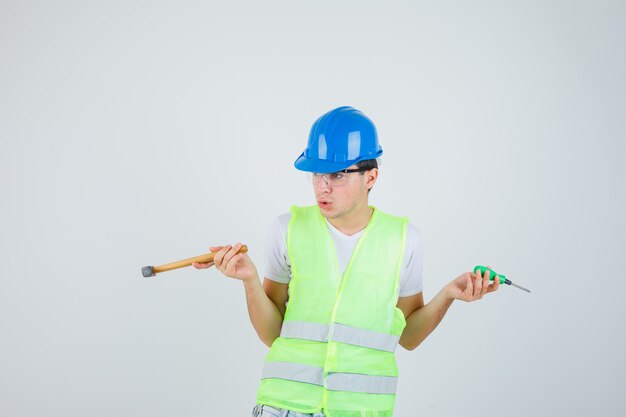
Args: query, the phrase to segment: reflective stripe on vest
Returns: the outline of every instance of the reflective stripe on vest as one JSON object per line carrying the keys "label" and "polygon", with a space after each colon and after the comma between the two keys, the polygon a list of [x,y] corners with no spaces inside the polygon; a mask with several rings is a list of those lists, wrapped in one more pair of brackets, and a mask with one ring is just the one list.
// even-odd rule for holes
{"label": "reflective stripe on vest", "polygon": [[[400,337],[395,335],[387,334],[359,328],[338,323],[332,324],[332,340],[338,342],[390,352],[394,352],[398,344]],[[295,338],[314,341],[327,342],[330,326],[323,324],[298,321],[285,321],[283,323],[280,336],[286,338]]]}
{"label": "reflective stripe on vest", "polygon": [[325,324],[307,322],[297,321],[284,321],[281,330],[280,337],[289,338],[294,338],[314,341],[323,342],[327,342],[327,338],[329,330],[329,326]]}
{"label": "reflective stripe on vest", "polygon": [[[326,387],[328,390],[366,393],[371,394],[395,394],[397,386],[397,377],[387,376],[380,376],[356,374],[344,373],[329,373],[326,379]],[[272,378],[276,378],[312,384],[320,386],[324,386],[323,368],[319,367],[287,362],[266,362],[263,370],[262,379]]]}
{"label": "reflective stripe on vest", "polygon": [[337,323],[334,323],[333,328],[332,339],[335,341],[369,348],[391,352],[394,352],[399,341],[399,336],[362,329]]}
{"label": "reflective stripe on vest", "polygon": [[265,362],[261,379],[272,378],[278,378],[318,385],[323,385],[323,368],[295,363],[285,362]]}
{"label": "reflective stripe on vest", "polygon": [[338,391],[347,391],[374,394],[395,394],[397,385],[397,377],[354,374],[340,373],[330,373],[327,377],[327,389]]}

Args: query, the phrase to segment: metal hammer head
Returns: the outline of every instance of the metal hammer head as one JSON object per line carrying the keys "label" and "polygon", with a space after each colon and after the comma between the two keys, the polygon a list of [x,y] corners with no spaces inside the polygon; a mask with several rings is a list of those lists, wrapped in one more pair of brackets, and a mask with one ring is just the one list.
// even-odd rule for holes
{"label": "metal hammer head", "polygon": [[155,274],[152,266],[146,266],[142,268],[142,273],[143,277],[153,277],[157,275]]}

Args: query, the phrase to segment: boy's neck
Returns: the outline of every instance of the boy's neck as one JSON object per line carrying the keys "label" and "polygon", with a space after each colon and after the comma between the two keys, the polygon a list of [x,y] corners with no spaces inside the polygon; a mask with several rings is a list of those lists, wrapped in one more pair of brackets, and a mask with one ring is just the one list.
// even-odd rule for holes
{"label": "boy's neck", "polygon": [[357,211],[348,216],[344,216],[336,219],[327,219],[330,224],[342,233],[348,236],[354,235],[364,229],[369,223],[374,211],[374,208],[366,205],[363,209]]}

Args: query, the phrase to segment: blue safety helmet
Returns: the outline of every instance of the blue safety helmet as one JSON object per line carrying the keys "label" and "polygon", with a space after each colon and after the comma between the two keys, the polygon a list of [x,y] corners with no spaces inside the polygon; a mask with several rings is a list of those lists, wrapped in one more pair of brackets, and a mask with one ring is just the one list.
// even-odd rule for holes
{"label": "blue safety helmet", "polygon": [[372,121],[360,111],[348,106],[343,106],[330,111],[316,120],[311,129],[306,149],[294,163],[295,167],[299,170],[318,173],[330,173],[340,171],[363,160],[376,159],[384,153],[378,142],[377,131]]}

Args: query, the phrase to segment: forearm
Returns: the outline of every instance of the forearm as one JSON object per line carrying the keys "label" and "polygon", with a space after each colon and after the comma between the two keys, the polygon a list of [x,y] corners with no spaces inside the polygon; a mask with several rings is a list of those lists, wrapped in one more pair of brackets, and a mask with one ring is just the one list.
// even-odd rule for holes
{"label": "forearm", "polygon": [[272,300],[267,295],[257,275],[254,279],[243,281],[245,290],[248,311],[251,322],[259,337],[267,346],[271,346],[273,342],[279,335],[281,330],[283,318],[279,310]]}
{"label": "forearm", "polygon": [[437,327],[447,312],[453,301],[453,298],[447,294],[445,287],[428,303],[408,316],[406,321],[407,323],[399,342],[402,346],[409,350],[413,350],[425,340],[428,335]]}

